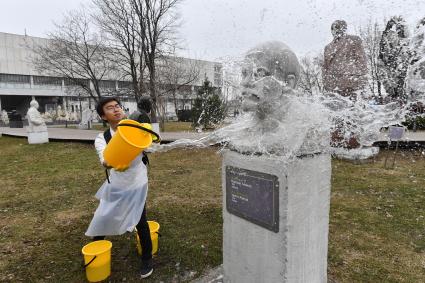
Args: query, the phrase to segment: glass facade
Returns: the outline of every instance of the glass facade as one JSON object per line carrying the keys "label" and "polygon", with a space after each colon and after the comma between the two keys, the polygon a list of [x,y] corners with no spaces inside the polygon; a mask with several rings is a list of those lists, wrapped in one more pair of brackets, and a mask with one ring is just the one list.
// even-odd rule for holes
{"label": "glass facade", "polygon": [[29,75],[25,75],[7,74],[0,74],[0,82],[3,83],[23,84],[30,84],[30,82],[31,80]]}

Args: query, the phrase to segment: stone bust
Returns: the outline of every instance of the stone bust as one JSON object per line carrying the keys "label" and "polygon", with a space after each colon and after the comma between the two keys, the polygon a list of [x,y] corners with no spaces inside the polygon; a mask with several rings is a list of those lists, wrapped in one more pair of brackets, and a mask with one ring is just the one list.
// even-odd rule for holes
{"label": "stone bust", "polygon": [[27,113],[28,123],[29,123],[28,130],[30,132],[46,132],[47,128],[45,122],[40,113],[38,110],[39,106],[38,102],[36,100],[32,100],[30,103],[30,107]]}
{"label": "stone bust", "polygon": [[242,68],[241,93],[243,97],[242,104],[243,113],[234,123],[215,132],[218,140],[225,140],[231,149],[243,153],[253,154],[295,155],[321,151],[329,146],[329,127],[323,115],[324,111],[320,110],[320,105],[314,105],[295,90],[300,74],[300,65],[294,52],[284,43],[273,41],[260,44],[247,52]]}
{"label": "stone bust", "polygon": [[281,98],[287,94],[292,93],[296,86],[299,78],[300,70],[300,66],[296,55],[284,43],[273,41],[261,44],[248,51],[242,69],[242,80],[241,84],[243,100],[242,105],[242,110],[246,112],[254,112],[256,118],[266,124],[266,120],[278,118],[279,113],[285,107],[281,104],[285,102]]}

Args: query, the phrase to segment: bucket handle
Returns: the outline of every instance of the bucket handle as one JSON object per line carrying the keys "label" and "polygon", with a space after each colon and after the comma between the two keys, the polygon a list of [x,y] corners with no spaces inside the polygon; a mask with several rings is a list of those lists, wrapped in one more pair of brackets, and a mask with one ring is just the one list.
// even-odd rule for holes
{"label": "bucket handle", "polygon": [[95,255],[87,264],[83,265],[85,269],[86,268],[97,258],[97,255]]}
{"label": "bucket handle", "polygon": [[122,124],[118,124],[117,127],[122,126],[126,126],[130,127],[137,128],[146,132],[150,133],[150,134],[155,136],[156,138],[157,139],[152,141],[155,143],[160,143],[161,140],[159,135],[153,131],[144,127],[136,125],[124,123],[120,123]]}

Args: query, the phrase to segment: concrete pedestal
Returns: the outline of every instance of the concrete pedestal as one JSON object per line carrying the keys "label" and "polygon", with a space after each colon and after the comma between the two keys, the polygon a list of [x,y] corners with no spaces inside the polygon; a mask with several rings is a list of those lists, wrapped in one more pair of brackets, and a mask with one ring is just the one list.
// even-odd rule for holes
{"label": "concrete pedestal", "polygon": [[28,143],[31,144],[38,144],[47,143],[49,142],[48,133],[49,132],[29,132],[28,135]]}
{"label": "concrete pedestal", "polygon": [[[298,158],[286,165],[280,160],[258,156],[248,156],[227,150],[224,154],[222,179],[223,185],[223,216],[224,220],[223,235],[223,260],[224,282],[241,283],[253,282],[257,283],[264,282],[270,283],[279,282],[303,282],[310,283],[327,281],[327,260],[330,195],[331,157],[326,154],[311,155]],[[247,196],[239,195],[226,196],[229,191],[225,184],[229,185],[229,172],[227,168],[241,168],[247,172],[258,172],[276,176],[278,181],[278,193],[277,232],[261,226],[246,219],[229,212],[228,205],[226,199],[234,202],[243,201],[250,202]],[[248,182],[237,180],[234,184],[241,184],[251,189],[262,182],[256,182],[251,178]]]}

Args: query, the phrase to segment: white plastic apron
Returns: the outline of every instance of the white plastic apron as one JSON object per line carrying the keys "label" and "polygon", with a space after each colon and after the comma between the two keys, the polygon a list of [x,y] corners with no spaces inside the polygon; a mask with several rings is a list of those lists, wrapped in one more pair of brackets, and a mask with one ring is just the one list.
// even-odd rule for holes
{"label": "white plastic apron", "polygon": [[105,181],[96,194],[96,198],[101,201],[88,228],[85,235],[92,237],[96,236],[121,235],[127,231],[132,232],[139,221],[142,214],[145,203],[148,190],[148,185],[147,170],[142,160],[143,155],[141,153],[131,164],[129,168],[123,172],[118,172],[111,168],[109,178],[111,183]]}

